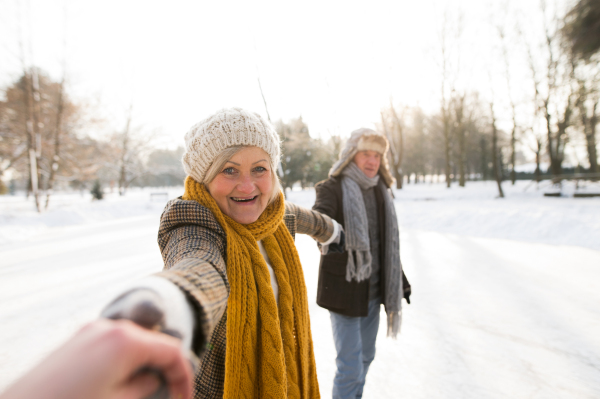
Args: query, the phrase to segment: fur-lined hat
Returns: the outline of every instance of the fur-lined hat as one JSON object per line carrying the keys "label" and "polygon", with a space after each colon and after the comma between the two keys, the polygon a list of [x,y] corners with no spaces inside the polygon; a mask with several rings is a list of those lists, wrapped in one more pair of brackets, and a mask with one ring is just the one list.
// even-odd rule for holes
{"label": "fur-lined hat", "polygon": [[387,157],[389,145],[388,141],[385,136],[371,129],[365,128],[361,128],[352,132],[350,137],[345,146],[340,153],[339,160],[334,164],[329,172],[329,177],[335,177],[340,175],[342,171],[349,163],[353,161],[355,154],[359,151],[373,150],[381,154],[381,162],[378,173],[383,179],[386,186],[391,187],[394,181],[394,179],[390,172]]}

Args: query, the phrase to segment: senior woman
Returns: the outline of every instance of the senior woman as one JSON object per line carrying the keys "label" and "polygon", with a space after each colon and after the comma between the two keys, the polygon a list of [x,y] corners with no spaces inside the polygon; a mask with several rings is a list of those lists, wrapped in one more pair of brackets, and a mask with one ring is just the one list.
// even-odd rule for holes
{"label": "senior woman", "polygon": [[338,224],[326,215],[285,202],[275,171],[280,154],[279,137],[271,125],[256,114],[235,108],[222,110],[192,127],[185,137],[184,168],[187,174],[184,195],[168,203],[161,217],[158,241],[165,265],[164,271],[146,279],[135,288],[118,297],[103,313],[107,317],[132,319],[142,325],[180,337],[184,347],[190,347],[199,358],[195,381],[195,398],[314,398],[319,397],[304,276],[294,241],[295,233],[309,234],[329,250],[339,250],[342,231]]}

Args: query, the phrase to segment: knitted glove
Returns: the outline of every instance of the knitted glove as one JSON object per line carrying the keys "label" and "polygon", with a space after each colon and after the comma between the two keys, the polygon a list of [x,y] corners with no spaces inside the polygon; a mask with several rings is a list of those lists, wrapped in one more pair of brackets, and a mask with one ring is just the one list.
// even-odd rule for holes
{"label": "knitted glove", "polygon": [[[152,276],[143,279],[141,285],[125,292],[108,305],[101,313],[101,317],[112,319],[128,319],[145,328],[170,335],[181,339],[184,353],[190,353],[190,362],[195,373],[198,360],[191,350],[194,337],[194,316],[192,308],[187,301],[183,293],[173,284],[167,280]],[[162,374],[156,370],[142,367],[137,373],[152,373],[161,381],[161,386],[149,399],[169,399],[169,392]]]}
{"label": "knitted glove", "polygon": [[325,245],[317,243],[320,249],[321,255],[326,255],[330,253],[341,253],[345,252],[345,233],[342,226],[334,220],[332,220],[335,225],[335,229],[337,229],[337,234],[333,240],[329,241]]}
{"label": "knitted glove", "polygon": [[183,340],[184,333],[180,329],[167,327],[165,316],[164,302],[162,298],[156,291],[146,288],[137,288],[126,292],[117,298],[104,309],[101,314],[102,317],[114,320],[121,319],[128,319],[147,329],[164,333]]}
{"label": "knitted glove", "polygon": [[[337,239],[329,245],[328,252],[326,253],[344,253],[346,249],[345,248],[345,233],[341,227],[340,225],[340,231],[338,235],[339,238],[335,238]],[[336,240],[338,241],[340,242],[336,242]]]}

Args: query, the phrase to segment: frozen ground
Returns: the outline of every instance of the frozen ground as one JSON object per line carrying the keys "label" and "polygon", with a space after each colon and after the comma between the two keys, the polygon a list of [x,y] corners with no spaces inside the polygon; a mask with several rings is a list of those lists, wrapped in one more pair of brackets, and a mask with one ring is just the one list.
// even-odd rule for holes
{"label": "frozen ground", "polygon": [[[493,184],[470,184],[468,188],[446,190],[437,185],[415,185],[395,193],[401,228],[401,256],[413,289],[412,304],[405,307],[403,330],[398,341],[379,337],[376,357],[367,380],[364,398],[600,398],[600,295],[600,199],[546,198],[532,187],[505,185],[507,199],[497,199]],[[106,201],[92,203],[87,196],[67,195],[57,197],[49,212],[37,216],[21,198],[0,196],[0,391],[85,322],[96,317],[100,309],[116,292],[136,278],[160,270],[162,263],[156,242],[157,220],[165,201],[150,202],[148,191],[132,192],[123,198],[109,195]],[[315,305],[318,254],[315,244],[307,237],[297,236],[297,245],[303,262],[309,292],[312,329],[322,396],[329,398],[334,371],[334,354],[328,312]],[[310,207],[314,199],[314,191],[291,192],[290,200]],[[180,194],[180,190],[171,190],[170,198]]]}

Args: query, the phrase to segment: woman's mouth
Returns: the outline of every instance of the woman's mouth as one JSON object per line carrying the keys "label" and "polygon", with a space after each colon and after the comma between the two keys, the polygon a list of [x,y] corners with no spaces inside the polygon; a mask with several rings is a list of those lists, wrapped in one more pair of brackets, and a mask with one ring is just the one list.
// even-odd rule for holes
{"label": "woman's mouth", "polygon": [[241,203],[246,203],[250,202],[254,200],[259,196],[257,195],[258,196],[248,197],[230,197],[234,202]]}

